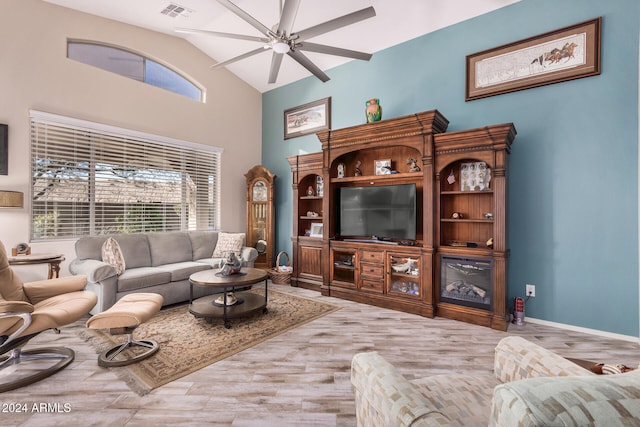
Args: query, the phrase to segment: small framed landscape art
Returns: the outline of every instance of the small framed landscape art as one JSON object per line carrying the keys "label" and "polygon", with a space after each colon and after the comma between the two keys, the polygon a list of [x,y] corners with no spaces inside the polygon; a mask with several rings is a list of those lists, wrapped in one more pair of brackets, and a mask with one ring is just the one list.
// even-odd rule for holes
{"label": "small framed landscape art", "polygon": [[318,132],[324,130],[330,129],[331,117],[331,109],[330,107],[331,97],[327,97],[319,100],[288,109],[284,111],[284,139],[288,139]]}
{"label": "small framed landscape art", "polygon": [[466,101],[487,97],[600,74],[601,16],[594,19],[469,55],[466,58]]}

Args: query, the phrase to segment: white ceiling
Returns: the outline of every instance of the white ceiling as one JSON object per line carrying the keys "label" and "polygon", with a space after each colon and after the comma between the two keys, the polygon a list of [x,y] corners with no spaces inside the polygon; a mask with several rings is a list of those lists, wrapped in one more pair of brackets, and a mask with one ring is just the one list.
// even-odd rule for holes
{"label": "white ceiling", "polygon": [[[321,44],[370,53],[376,52],[439,29],[514,3],[520,0],[307,0],[301,2],[293,28],[295,32],[370,6],[375,7],[376,17],[321,35],[309,40]],[[216,0],[43,0],[48,2],[80,11],[184,38],[212,58],[212,64],[235,57],[259,47],[260,43],[198,34],[175,33],[175,28],[183,27],[257,36],[263,36],[256,29],[222,6]],[[271,57],[270,50],[232,64],[225,67],[262,93],[313,75],[285,54],[276,84],[267,84]],[[278,23],[280,0],[234,0],[236,5],[269,28]],[[350,59],[317,53],[304,52],[316,65],[325,71],[351,60]],[[191,12],[186,16],[170,17],[160,12],[172,3],[183,7]],[[212,73],[221,71],[212,68]]]}

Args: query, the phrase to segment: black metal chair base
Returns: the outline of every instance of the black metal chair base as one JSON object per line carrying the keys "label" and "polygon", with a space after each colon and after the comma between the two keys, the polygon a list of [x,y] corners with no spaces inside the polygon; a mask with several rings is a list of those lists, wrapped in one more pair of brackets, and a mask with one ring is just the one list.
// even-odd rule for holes
{"label": "black metal chair base", "polygon": [[[104,367],[116,367],[125,366],[142,360],[149,357],[154,354],[159,350],[159,346],[157,342],[153,340],[133,340],[131,334],[128,334],[128,338],[125,343],[116,345],[102,352],[99,356],[98,361],[98,365]],[[139,349],[141,347],[148,349],[139,355],[132,351],[131,354],[123,353],[124,351],[133,348]],[[116,357],[122,352],[125,359],[116,359]]]}
{"label": "black metal chair base", "polygon": [[[46,348],[39,348],[26,350],[16,349],[12,350],[8,355],[0,360],[0,372],[8,367],[16,365],[21,365],[33,360],[54,359],[61,359],[57,363],[47,368],[39,370],[25,377],[20,377],[18,372],[9,376],[10,381],[0,383],[0,393],[20,388],[32,384],[50,376],[63,369],[73,361],[75,357],[74,351],[68,348],[60,347],[48,347]],[[11,377],[19,377],[11,381]]]}

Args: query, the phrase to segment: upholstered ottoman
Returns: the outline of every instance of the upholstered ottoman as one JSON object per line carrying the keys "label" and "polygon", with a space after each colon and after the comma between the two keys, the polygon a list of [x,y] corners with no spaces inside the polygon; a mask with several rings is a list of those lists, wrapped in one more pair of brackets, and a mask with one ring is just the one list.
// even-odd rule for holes
{"label": "upholstered ottoman", "polygon": [[[127,334],[127,341],[116,345],[102,352],[98,359],[99,366],[107,367],[124,366],[139,361],[152,355],[160,348],[155,340],[143,340],[139,341],[133,339],[133,331],[140,325],[151,319],[161,308],[164,299],[161,295],[153,293],[135,293],[126,295],[118,301],[110,309],[92,316],[86,323],[87,327],[93,329],[109,329],[111,334]],[[121,357],[117,358],[120,353],[124,353]],[[125,355],[124,350],[129,350]]]}

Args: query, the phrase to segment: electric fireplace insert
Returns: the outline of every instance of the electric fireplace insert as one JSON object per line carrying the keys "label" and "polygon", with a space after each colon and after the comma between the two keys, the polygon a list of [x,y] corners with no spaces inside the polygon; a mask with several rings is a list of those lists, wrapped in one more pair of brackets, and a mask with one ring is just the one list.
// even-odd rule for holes
{"label": "electric fireplace insert", "polygon": [[440,301],[470,307],[487,310],[492,310],[493,306],[493,259],[459,257],[444,255],[441,258]]}

